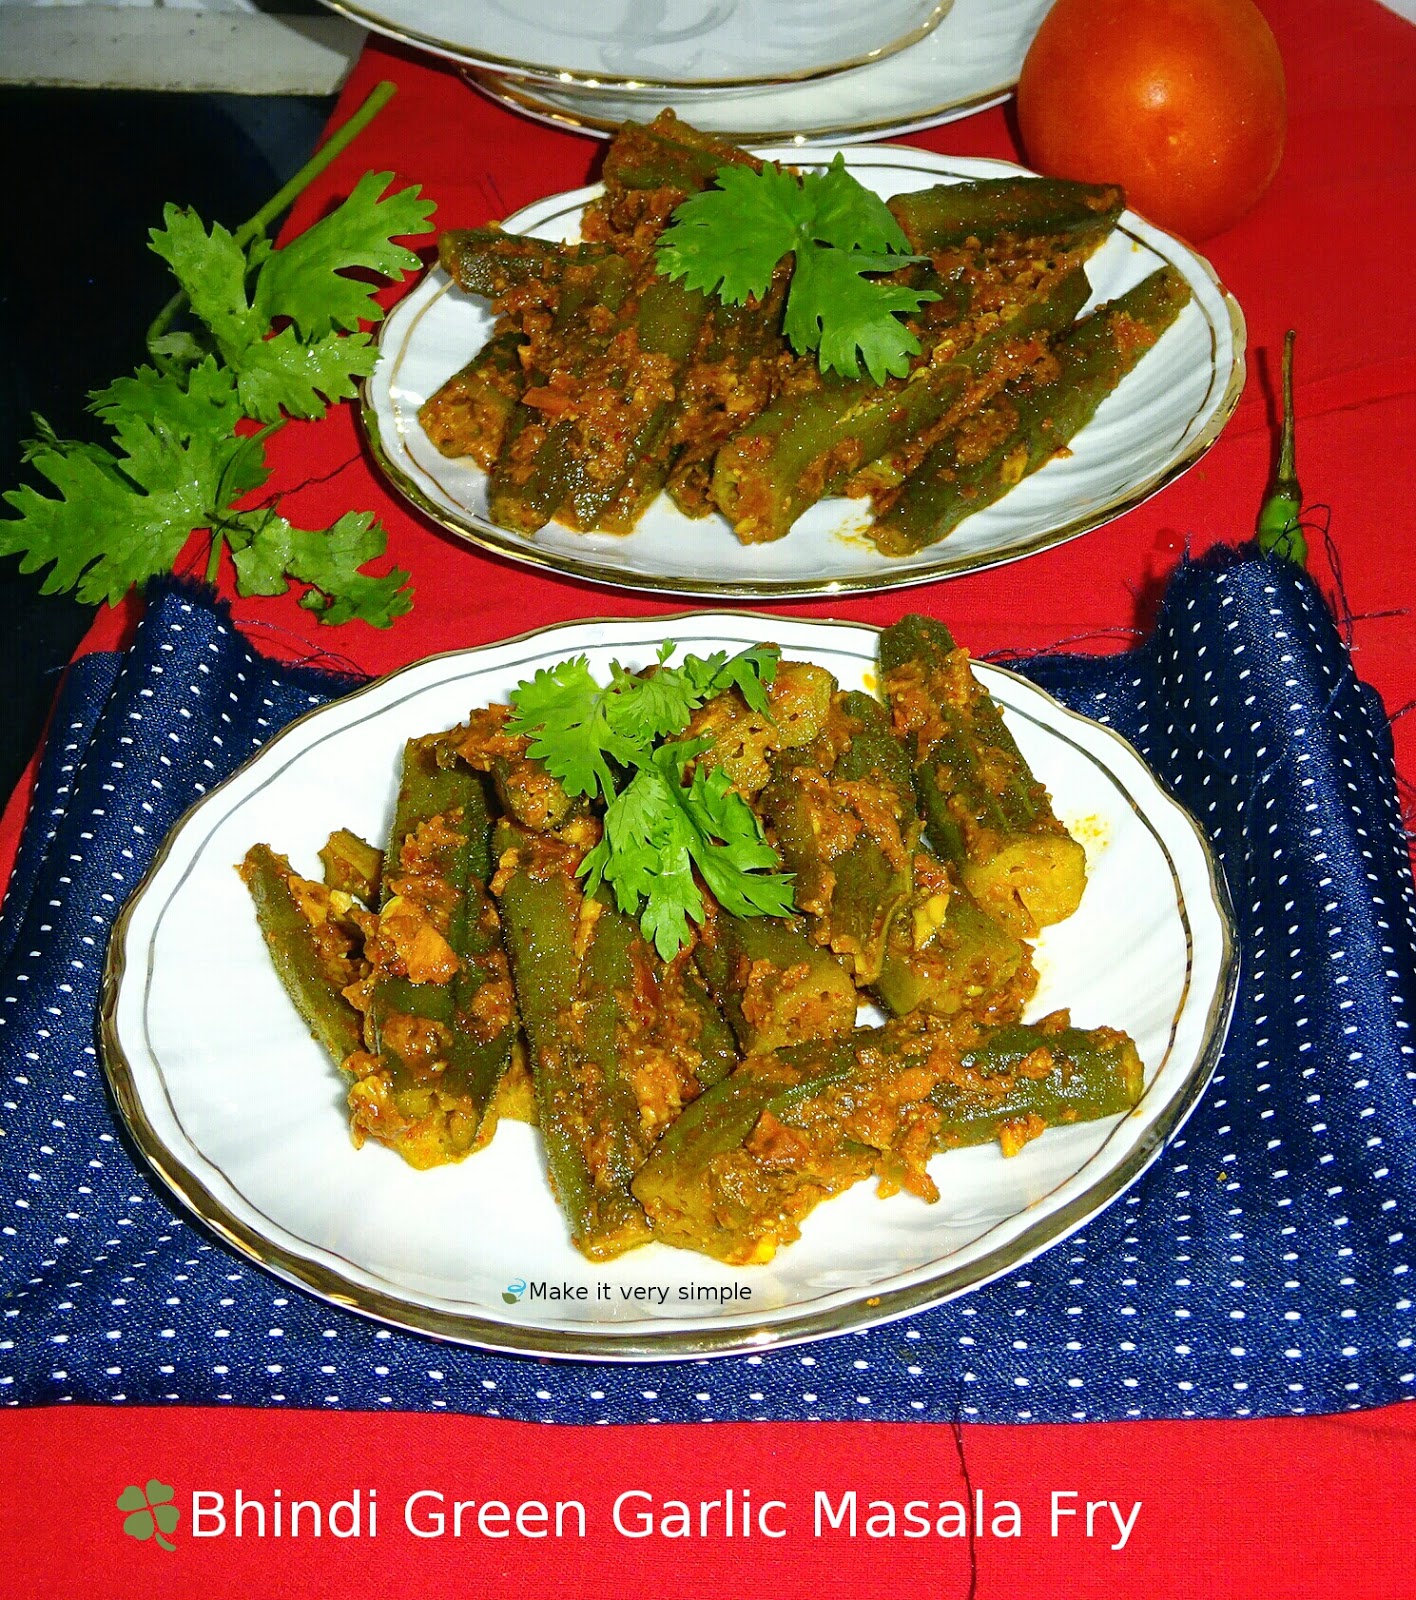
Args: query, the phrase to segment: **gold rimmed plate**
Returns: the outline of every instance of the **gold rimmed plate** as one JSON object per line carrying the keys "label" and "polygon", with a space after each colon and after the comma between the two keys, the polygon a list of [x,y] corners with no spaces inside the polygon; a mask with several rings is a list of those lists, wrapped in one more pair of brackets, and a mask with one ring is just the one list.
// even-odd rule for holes
{"label": "gold rimmed plate", "polygon": [[890,56],[925,37],[948,12],[950,0],[876,0],[866,8],[851,0],[658,0],[651,8],[635,0],[604,0],[589,6],[569,6],[560,0],[406,0],[324,0],[329,7],[373,31],[450,59],[529,81],[588,88],[717,91],[826,78]]}
{"label": "gold rimmed plate", "polygon": [[1016,84],[1027,49],[1049,7],[1050,0],[956,0],[940,24],[921,39],[884,58],[833,77],[714,92],[686,89],[658,91],[537,81],[469,67],[465,76],[481,91],[510,108],[551,125],[609,138],[623,120],[646,121],[666,105],[698,128],[740,143],[800,144],[817,140],[853,141],[905,134],[969,115],[1006,100]]}
{"label": "gold rimmed plate", "polygon": [[[820,502],[799,519],[785,539],[743,546],[720,516],[691,521],[660,495],[629,535],[579,532],[553,522],[528,538],[499,527],[488,516],[485,472],[466,459],[447,459],[429,442],[418,421],[418,409],[490,337],[493,321],[488,302],[458,290],[439,267],[430,271],[381,326],[379,364],[365,386],[361,416],[376,464],[393,486],[426,515],[460,538],[509,559],[620,588],[707,598],[767,600],[874,591],[917,584],[1013,560],[1083,534],[1136,505],[1194,463],[1215,440],[1237,403],[1243,382],[1245,333],[1242,313],[1205,260],[1176,239],[1129,211],[1087,266],[1094,304],[1116,296],[1165,263],[1180,271],[1192,289],[1192,301],[1072,442],[1068,452],[1027,479],[999,502],[964,520],[946,540],[902,558],[883,556],[867,538],[868,502],[837,499]],[[999,161],[942,157],[900,147],[845,146],[840,150],[853,174],[882,197],[927,188],[939,183],[1020,173],[1023,169]],[[554,239],[575,238],[583,209],[600,190],[589,188],[547,198],[507,220],[508,229]],[[811,146],[792,152],[792,164],[809,169],[828,165],[839,147]]]}
{"label": "gold rimmed plate", "polygon": [[274,974],[235,865],[258,840],[289,853],[297,869],[317,874],[316,850],[338,825],[377,840],[389,827],[399,755],[406,737],[454,724],[542,668],[583,652],[601,675],[615,659],[632,668],[651,662],[663,637],[700,654],[774,639],[788,656],[820,662],[848,688],[874,682],[877,631],[860,625],[727,613],[697,613],[674,618],[586,621],[423,661],[299,719],[184,817],[123,914],[111,943],[102,1012],[103,1057],[120,1109],[139,1148],[177,1197],[236,1250],[317,1296],[395,1325],[491,1349],[570,1358],[653,1361],[748,1351],[870,1326],[964,1292],[1027,1261],[1123,1192],[1179,1126],[1207,1081],[1224,1037],[1238,973],[1223,880],[1198,828],[1123,740],[1002,669],[979,667],[1027,757],[1088,849],[1089,885],[1079,911],[1039,940],[1035,1016],[1067,1004],[1079,1026],[1121,1026],[1134,1036],[1146,1067],[1146,1092],[1132,1115],[1048,1131],[1010,1160],[994,1147],[951,1152],[930,1164],[942,1198],[931,1206],[903,1193],[882,1201],[866,1183],[820,1206],[769,1266],[737,1269],[656,1243],[604,1264],[577,1255],[549,1190],[535,1130],[504,1121],[489,1147],[458,1165],[418,1173],[382,1146],[351,1147],[340,1076],[307,1034]]}

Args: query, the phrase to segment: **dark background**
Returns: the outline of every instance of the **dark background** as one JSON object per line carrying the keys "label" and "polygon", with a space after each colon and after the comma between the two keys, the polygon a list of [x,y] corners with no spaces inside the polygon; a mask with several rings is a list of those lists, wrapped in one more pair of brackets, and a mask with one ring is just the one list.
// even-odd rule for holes
{"label": "dark background", "polygon": [[[37,479],[23,466],[21,449],[36,411],[62,436],[104,438],[84,409],[86,392],[128,372],[145,359],[142,335],[173,287],[165,265],[145,245],[168,200],[194,207],[205,220],[234,228],[251,216],[307,158],[333,109],[334,100],[5,88],[0,89],[0,149],[12,152],[7,175],[10,223],[0,234],[0,491]],[[17,557],[0,559],[0,805],[12,789],[42,732],[59,674],[94,613],[69,596],[40,594],[44,573],[21,574]]]}

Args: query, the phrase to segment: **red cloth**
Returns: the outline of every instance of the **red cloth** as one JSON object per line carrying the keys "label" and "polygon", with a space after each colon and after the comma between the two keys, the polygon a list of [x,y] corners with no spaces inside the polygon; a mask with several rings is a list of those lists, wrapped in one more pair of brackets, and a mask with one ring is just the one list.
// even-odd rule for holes
{"label": "red cloth", "polygon": [[[867,1499],[967,1499],[954,1433],[935,1426],[754,1425],[590,1431],[452,1418],[129,1412],[21,1413],[0,1422],[11,1492],[0,1500],[0,1543],[28,1593],[323,1594],[347,1580],[414,1596],[552,1585],[569,1597],[615,1591],[654,1596],[767,1583],[780,1595],[855,1595],[882,1574],[910,1593],[1250,1597],[1416,1595],[1408,1544],[1416,1469],[1416,1407],[1297,1421],[966,1428],[961,1437],[971,1485],[1021,1507],[1023,1535],[978,1540],[972,1588],[967,1539],[812,1538],[811,1493],[855,1487]],[[1068,645],[1120,649],[1145,623],[1180,548],[1247,536],[1269,475],[1273,376],[1284,329],[1297,328],[1299,470],[1309,501],[1328,504],[1357,666],[1395,715],[1416,700],[1416,623],[1412,623],[1410,441],[1416,434],[1416,332],[1407,277],[1416,254],[1416,30],[1370,0],[1262,0],[1286,59],[1290,110],[1288,150],[1274,187],[1252,216],[1203,248],[1247,315],[1251,374],[1238,410],[1217,446],[1186,476],[1111,525],[1021,563],[921,589],[781,607],[784,612],[886,622],[913,608],[938,610],[976,652]],[[417,608],[386,634],[361,625],[321,631],[292,601],[236,602],[236,616],[268,650],[381,672],[427,654],[570,618],[677,611],[682,605],[548,577],[474,551],[428,525],[375,479],[347,408],[318,424],[289,424],[270,445],[287,515],[315,527],[350,509],[374,509],[390,531],[390,559],[414,573]],[[443,226],[476,224],[590,177],[603,146],[511,115],[479,97],[449,68],[374,44],[344,91],[338,121],[383,77],[401,86],[393,103],[296,208],[299,227],[370,167],[425,186]],[[194,1489],[329,1500],[375,1486],[383,1507],[379,1540],[193,1539],[185,1511],[174,1554],[122,1537],[116,1495],[151,1474],[177,1486],[179,1507]],[[581,1498],[591,1512],[590,1536],[581,1541],[417,1540],[401,1526],[402,1498],[425,1486],[457,1499]],[[625,1539],[608,1526],[609,1500],[628,1488],[696,1503],[732,1488],[790,1504],[789,1538]],[[1084,1516],[1047,1529],[1053,1490],[1144,1506],[1125,1550],[1079,1535]],[[1008,111],[997,109],[907,140],[938,152],[1019,158]],[[122,639],[129,611],[101,614],[84,647],[109,648]],[[11,858],[23,815],[23,787],[0,822],[0,864]],[[1396,721],[1398,769],[1416,772],[1412,720]],[[1335,596],[1338,575],[1319,545],[1313,566]]]}
{"label": "red cloth", "polygon": [[[503,1600],[534,1595],[561,1600],[868,1600],[965,1600],[1409,1600],[1416,1592],[1411,1563],[1412,1434],[1390,1410],[1336,1421],[966,1427],[962,1451],[950,1426],[897,1424],[720,1424],[625,1428],[568,1428],[448,1416],[171,1411],[68,1410],[0,1416],[0,1448],[10,1491],[0,1499],[0,1547],[10,1559],[0,1592],[29,1600],[241,1600],[379,1595],[405,1600]],[[1018,1506],[1019,1536],[978,1538],[956,1537],[872,1537],[864,1531],[869,1501],[971,1504],[981,1492],[990,1531],[1006,1500]],[[586,1538],[483,1538],[467,1513],[461,1539],[450,1536],[455,1501],[574,1500],[585,1506]],[[181,1517],[170,1553],[123,1536],[118,1494],[153,1477],[174,1488]],[[290,1502],[343,1500],[376,1491],[377,1535],[343,1539],[288,1534]],[[630,1538],[613,1530],[613,1501],[633,1490],[692,1507],[695,1536]],[[241,1536],[193,1537],[192,1493],[220,1494],[229,1520],[237,1491],[266,1505],[266,1538],[255,1538],[252,1513]],[[783,1501],[767,1518],[786,1538],[722,1536],[719,1510],[708,1537],[696,1536],[700,1501],[724,1501],[726,1490],[757,1508]],[[418,1539],[403,1524],[406,1499],[425,1488],[443,1494],[448,1536]],[[812,1527],[818,1489],[837,1507],[847,1489],[857,1491],[857,1536]],[[1085,1536],[1087,1502],[1120,1501],[1124,1520],[1142,1502],[1124,1549],[1105,1509]],[[1050,1527],[1052,1494],[1082,1513]],[[273,1536],[275,1491],[284,1504],[283,1536]],[[422,1500],[413,1515],[426,1528],[437,1502]]]}

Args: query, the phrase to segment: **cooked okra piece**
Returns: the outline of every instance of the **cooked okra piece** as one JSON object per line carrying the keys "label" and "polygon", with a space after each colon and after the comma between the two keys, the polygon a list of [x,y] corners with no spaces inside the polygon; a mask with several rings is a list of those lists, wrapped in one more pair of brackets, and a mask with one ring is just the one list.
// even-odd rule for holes
{"label": "cooked okra piece", "polygon": [[750,707],[735,688],[713,698],[696,711],[682,737],[686,740],[710,738],[713,744],[697,759],[700,766],[722,769],[736,790],[749,800],[765,786],[771,776],[770,759],[779,752],[811,744],[825,728],[837,682],[827,670],[813,664],[782,660],[767,691],[768,709],[766,715]]}
{"label": "cooked okra piece", "polygon": [[929,1098],[941,1117],[934,1137],[936,1149],[945,1150],[998,1140],[1005,1156],[1015,1155],[1025,1144],[1048,1129],[1127,1113],[1137,1105],[1144,1088],[1144,1069],[1132,1040],[1125,1033],[1106,1027],[1088,1030],[1071,1027],[1065,1011],[1033,1024],[1015,1023],[984,1031],[980,1039],[961,1053],[958,1072],[938,1082]]}
{"label": "cooked okra piece", "polygon": [[1164,267],[1118,298],[1066,329],[1053,340],[1048,357],[1004,387],[988,406],[966,420],[931,450],[885,510],[878,510],[868,533],[884,554],[904,555],[944,538],[967,516],[998,500],[1025,477],[1050,461],[1090,421],[1097,408],[1176,318],[1190,299],[1190,289],[1176,269]]}
{"label": "cooked okra piece", "polygon": [[912,891],[914,850],[920,831],[908,754],[893,735],[887,710],[867,694],[851,693],[837,696],[829,729],[816,746],[781,760],[758,802],[786,868],[794,874],[796,907],[806,916],[812,938],[838,955],[862,988],[879,978],[891,922]]}
{"label": "cooked okra piece", "polygon": [[1080,232],[1111,231],[1124,207],[1124,192],[1115,185],[1092,185],[1064,180],[1012,177],[937,186],[892,198],[886,203],[917,253],[931,253],[973,242],[988,244],[1003,236],[1058,238]]}
{"label": "cooked okra piece", "polygon": [[289,997],[312,1034],[340,1068],[363,1047],[361,1016],[343,992],[362,976],[359,934],[345,919],[350,900],[346,894],[341,905],[339,891],[295,874],[288,859],[263,844],[252,845],[238,870],[253,899],[259,925],[274,966]]}
{"label": "cooked okra piece", "polygon": [[692,518],[706,517],[714,511],[711,493],[713,463],[718,451],[734,433],[765,410],[772,400],[785,370],[787,346],[780,329],[789,277],[780,268],[763,298],[740,305],[718,302],[711,306],[708,333],[684,373],[681,386],[681,402],[670,440],[673,458],[666,489],[677,510]]}
{"label": "cooked okra piece", "polygon": [[607,189],[682,189],[686,194],[708,187],[718,169],[726,165],[761,165],[760,161],[737,146],[695,128],[666,109],[646,125],[629,121],[622,123],[608,149],[602,174]]}
{"label": "cooked okra piece", "polygon": [[509,818],[536,832],[547,832],[563,827],[572,817],[584,814],[588,806],[582,798],[572,797],[542,762],[527,754],[531,740],[522,735],[507,733],[504,728],[511,711],[507,705],[497,704],[473,711],[466,722],[437,738],[438,762],[454,767],[459,761],[491,777],[500,808]]}
{"label": "cooked okra piece", "polygon": [[553,283],[559,280],[568,265],[597,261],[604,256],[604,248],[590,244],[572,247],[490,227],[445,230],[439,237],[439,262],[462,290],[489,298],[499,296],[528,283]]}
{"label": "cooked okra piece", "polygon": [[812,942],[798,921],[740,918],[718,910],[705,925],[695,952],[699,968],[745,1053],[760,1053],[806,1040],[845,1034],[854,1026],[858,997],[848,971],[832,953]]}
{"label": "cooked okra piece", "polygon": [[745,544],[783,538],[797,518],[817,500],[840,492],[857,471],[952,413],[965,402],[975,405],[1042,352],[1041,337],[1068,324],[1090,293],[1084,272],[1078,267],[1054,274],[1043,291],[1012,307],[1012,315],[992,317],[985,330],[937,365],[929,359],[931,338],[927,323],[920,330],[925,359],[906,377],[877,385],[833,377],[808,391],[783,394],[719,451],[713,473],[713,498]]}
{"label": "cooked okra piece", "polygon": [[[682,373],[702,333],[709,308],[705,295],[657,275],[644,286],[630,317],[633,335],[594,380],[597,390],[592,436],[582,429],[570,478],[569,507],[574,526],[628,532],[667,479],[670,467],[670,433],[681,402],[679,384]],[[612,449],[606,435],[623,442]]]}
{"label": "cooked okra piece", "polygon": [[1029,1028],[920,1030],[895,1024],[748,1059],[732,1076],[688,1107],[640,1170],[633,1187],[660,1238],[734,1264],[762,1263],[800,1235],[800,1223],[816,1204],[874,1172],[884,1194],[903,1188],[929,1201],[938,1197],[926,1164],[935,1151],[997,1138],[1006,1156],[1049,1127],[1124,1112],[1137,1103],[1144,1075],[1131,1040],[1111,1029],[1073,1030],[1061,1013]]}
{"label": "cooked okra piece", "polygon": [[916,851],[911,897],[891,924],[883,965],[871,991],[892,1014],[900,1017],[915,1012],[937,1017],[966,1012],[985,1022],[1016,1021],[1036,987],[1037,977],[1028,946],[980,907],[948,864],[926,851]]}
{"label": "cooked okra piece", "polygon": [[658,1139],[688,1101],[732,1070],[739,1059],[731,1031],[701,980],[686,949],[667,964],[659,960],[632,917],[587,896],[580,913],[590,930],[580,977],[578,1001],[580,1056],[603,1079],[616,1072],[628,1082],[637,1111],[638,1140],[644,1149]]}
{"label": "cooked okra piece", "polygon": [[1006,726],[1000,708],[972,672],[967,652],[956,647],[947,627],[933,619],[910,615],[880,634],[880,663],[896,729],[912,755],[916,793],[930,840],[941,857],[954,865],[973,898],[1011,931],[1025,938],[1073,913],[1085,888],[1085,852],[1055,817],[1047,790],[1033,775]]}
{"label": "cooked okra piece", "polygon": [[386,1142],[414,1166],[424,1167],[463,1158],[491,1133],[482,1125],[509,1064],[515,1032],[514,1001],[495,907],[485,887],[490,863],[490,819],[485,780],[473,771],[439,765],[436,738],[409,741],[383,880],[383,896],[377,919],[369,919],[365,948],[371,964],[365,1021],[367,1056],[359,1061],[350,1099],[355,1134]]}
{"label": "cooked okra piece", "polygon": [[[527,379],[517,410],[505,428],[501,450],[490,468],[488,483],[488,514],[498,525],[526,535],[533,534],[556,514],[570,493],[574,460],[576,398],[596,360],[602,359],[619,324],[621,309],[632,294],[634,274],[629,262],[617,254],[603,254],[566,265],[561,274],[549,344],[531,341]],[[543,370],[534,361],[538,354],[555,367]]]}
{"label": "cooked okra piece", "polygon": [[568,841],[502,824],[495,835],[501,865],[494,880],[531,1055],[538,1118],[546,1148],[550,1178],[578,1249],[593,1259],[606,1259],[647,1240],[648,1228],[628,1184],[653,1143],[693,1097],[725,1076],[737,1060],[730,1032],[698,979],[687,952],[666,965],[658,960],[633,919],[581,892],[576,871],[583,851]]}
{"label": "cooked okra piece", "polygon": [[832,1091],[857,1082],[857,1052],[851,1039],[838,1039],[794,1050],[751,1056],[729,1078],[688,1106],[638,1173],[633,1186],[657,1237],[674,1246],[695,1250],[737,1266],[771,1261],[778,1247],[799,1238],[801,1220],[821,1201],[852,1186],[872,1172],[872,1151],[847,1135],[843,1124],[812,1113],[833,1100]]}
{"label": "cooked okra piece", "polygon": [[526,341],[518,331],[506,330],[494,335],[476,356],[424,403],[419,412],[419,422],[435,447],[447,458],[469,457],[486,470],[495,461],[526,384],[526,372],[519,356]]}
{"label": "cooked okra piece", "polygon": [[741,164],[761,165],[743,150],[682,123],[670,112],[663,112],[649,125],[624,123],[608,149],[603,166],[603,193],[585,209],[581,229],[584,240],[607,244],[650,271],[659,236],[677,206],[689,196],[710,186],[719,167]]}
{"label": "cooked okra piece", "polygon": [[[495,834],[501,863],[494,881],[522,1020],[529,1045],[537,1111],[551,1185],[577,1248],[592,1259],[607,1259],[648,1240],[648,1224],[628,1187],[646,1152],[635,1094],[612,1049],[615,1026],[622,1016],[615,989],[581,998],[585,943],[594,930],[588,919],[599,904],[583,897],[574,876],[578,855],[550,839],[529,837],[502,825]],[[601,1067],[590,1063],[597,1044],[605,1059]],[[602,972],[607,964],[603,950],[597,964]]]}
{"label": "cooked okra piece", "polygon": [[[668,1041],[680,1083],[680,1103],[724,1079],[738,1065],[740,1054],[735,1034],[701,974],[691,949],[686,948],[666,964],[655,962],[663,1020],[662,1035]],[[664,1131],[662,1122],[655,1129],[656,1136]]]}
{"label": "cooked okra piece", "polygon": [[383,864],[383,852],[347,829],[340,829],[331,834],[326,844],[319,852],[325,884],[332,890],[351,896],[367,906],[374,906],[378,902]]}

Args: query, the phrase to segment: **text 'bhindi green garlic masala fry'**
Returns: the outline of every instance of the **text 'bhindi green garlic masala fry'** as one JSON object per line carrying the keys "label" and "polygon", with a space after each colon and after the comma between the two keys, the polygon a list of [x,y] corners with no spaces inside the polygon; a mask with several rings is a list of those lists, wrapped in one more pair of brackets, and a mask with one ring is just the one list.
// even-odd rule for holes
{"label": "text 'bhindi green garlic masala fry'", "polygon": [[1125,202],[1120,188],[1016,176],[939,186],[883,201],[852,177],[841,161],[801,177],[692,128],[667,111],[647,126],[626,123],[608,149],[602,194],[585,211],[579,243],[558,245],[488,227],[443,233],[440,262],[462,290],[489,298],[497,318],[490,341],[421,408],[423,430],[445,456],[470,458],[487,471],[490,518],[527,537],[553,519],[576,529],[628,533],[661,490],[689,518],[721,513],[744,544],[780,539],[818,499],[845,494],[872,503],[867,535],[884,555],[903,556],[935,542],[1060,453],[1190,300],[1188,284],[1168,265],[1079,320],[1091,291],[1083,265],[1115,228]]}
{"label": "text 'bhindi green garlic masala fry'", "polygon": [[[941,1151],[996,1140],[1010,1157],[1050,1127],[1128,1112],[1143,1092],[1143,1068],[1131,1039],[1111,1027],[1074,1028],[1066,1011],[1023,1022],[1037,979],[1028,940],[1075,910],[1085,887],[1085,853],[1057,819],[991,697],[942,623],[916,615],[882,632],[878,659],[883,700],[841,689],[823,667],[779,659],[775,646],[658,662],[597,684],[584,656],[539,671],[503,704],[473,710],[465,724],[408,741],[391,835],[383,851],[339,829],[322,852],[323,882],[306,879],[263,843],[240,866],[279,975],[312,1032],[348,1077],[353,1139],[383,1142],[418,1168],[461,1159],[490,1140],[501,1115],[538,1122],[550,1183],[581,1253],[602,1260],[655,1238],[739,1265],[769,1261],[817,1203],[873,1174],[882,1192],[938,1198],[927,1164]],[[863,1001],[882,1009],[883,1025],[856,1026]]]}

